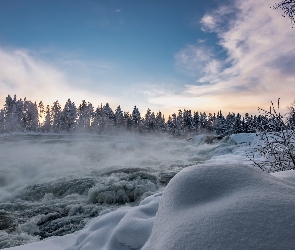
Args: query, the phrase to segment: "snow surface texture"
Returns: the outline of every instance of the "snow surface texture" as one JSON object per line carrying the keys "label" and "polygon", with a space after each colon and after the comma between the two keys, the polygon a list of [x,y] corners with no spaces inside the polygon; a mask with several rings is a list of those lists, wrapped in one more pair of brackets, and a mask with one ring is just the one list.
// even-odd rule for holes
{"label": "snow surface texture", "polygon": [[83,229],[75,233],[59,237],[52,237],[39,242],[30,243],[26,245],[15,247],[9,249],[27,250],[48,249],[56,250],[65,249],[69,250],[88,249],[122,250],[139,249],[145,250],[196,249],[294,249],[295,243],[295,171],[288,171],[284,173],[267,174],[246,164],[245,149],[243,145],[250,144],[246,135],[240,135],[239,139],[233,138],[238,144],[233,152],[211,158],[207,163],[189,167],[184,169],[173,178],[162,193],[155,194],[146,198],[136,207],[125,206],[115,211],[106,210],[101,212],[99,216],[89,221]]}
{"label": "snow surface texture", "polygon": [[295,185],[243,165],[200,165],[195,167],[190,167],[180,172],[168,185],[163,195],[157,215],[151,236],[143,249],[227,249],[294,249],[295,243]]}

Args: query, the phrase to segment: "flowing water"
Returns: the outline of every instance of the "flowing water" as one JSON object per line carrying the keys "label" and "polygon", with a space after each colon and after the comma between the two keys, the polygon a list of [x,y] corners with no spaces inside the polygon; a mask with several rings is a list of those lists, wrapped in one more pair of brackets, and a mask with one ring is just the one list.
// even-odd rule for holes
{"label": "flowing water", "polygon": [[68,234],[83,228],[89,219],[124,205],[135,206],[145,197],[164,188],[171,178],[184,167],[204,162],[213,156],[231,152],[235,146],[229,139],[207,141],[208,137],[199,136],[189,140],[169,137],[162,135],[141,135],[128,133],[120,136],[105,136],[88,134],[82,135],[41,134],[6,134],[0,135],[0,248],[4,248],[23,244],[53,236]]}

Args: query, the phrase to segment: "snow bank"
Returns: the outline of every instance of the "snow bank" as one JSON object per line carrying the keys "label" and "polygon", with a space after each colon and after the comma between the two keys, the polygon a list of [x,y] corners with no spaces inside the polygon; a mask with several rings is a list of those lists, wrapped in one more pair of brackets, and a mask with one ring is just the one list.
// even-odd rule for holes
{"label": "snow bank", "polygon": [[67,248],[67,250],[88,250],[97,249],[120,250],[141,249],[150,236],[154,222],[154,218],[158,209],[159,201],[161,193],[147,198],[141,202],[139,206],[132,208],[121,208],[98,219],[87,225],[80,233],[74,246]]}
{"label": "snow bank", "polygon": [[259,137],[254,133],[241,133],[239,134],[234,134],[230,135],[230,138],[235,142],[238,144],[246,144],[251,145],[249,144],[254,143],[259,140]]}
{"label": "snow bank", "polygon": [[64,249],[71,250],[90,250],[97,249],[120,250],[141,249],[150,236],[162,193],[158,193],[144,199],[137,207],[124,207],[112,212],[102,212],[100,216],[88,222],[84,229],[75,233],[59,237],[54,237],[48,238],[43,241],[30,243],[25,245],[9,248],[11,250],[50,250],[60,250]]}
{"label": "snow bank", "polygon": [[295,186],[291,182],[287,182],[246,166],[228,165],[200,165],[185,169],[175,176],[168,185],[164,192],[156,218],[151,236],[143,248],[143,250],[151,249],[155,250],[188,249],[294,249],[295,243]]}
{"label": "snow bank", "polygon": [[76,240],[77,236],[75,233],[73,234],[69,234],[61,237],[53,236],[55,237],[48,238],[42,241],[35,242],[24,245],[9,248],[5,248],[3,249],[16,250],[63,250],[67,247],[74,244]]}

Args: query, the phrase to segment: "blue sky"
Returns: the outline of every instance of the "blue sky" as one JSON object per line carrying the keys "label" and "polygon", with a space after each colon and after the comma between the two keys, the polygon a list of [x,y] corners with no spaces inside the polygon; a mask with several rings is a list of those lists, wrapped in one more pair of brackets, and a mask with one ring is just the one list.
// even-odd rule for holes
{"label": "blue sky", "polygon": [[148,107],[155,111],[162,110],[167,115],[182,108],[216,113],[218,110],[255,113],[258,105],[263,107],[280,97],[287,106],[294,100],[290,90],[295,85],[295,34],[288,19],[282,17],[280,13],[269,8],[276,1],[251,0],[205,1],[107,0],[103,1],[85,0],[61,0],[57,1],[31,0],[1,0],[0,5],[0,92],[3,100],[8,93],[38,101],[43,100],[45,104],[50,104],[57,99],[63,104],[69,97],[78,104],[84,99],[96,105],[107,102],[115,109],[120,103],[124,110],[131,110],[136,104],[143,114]]}

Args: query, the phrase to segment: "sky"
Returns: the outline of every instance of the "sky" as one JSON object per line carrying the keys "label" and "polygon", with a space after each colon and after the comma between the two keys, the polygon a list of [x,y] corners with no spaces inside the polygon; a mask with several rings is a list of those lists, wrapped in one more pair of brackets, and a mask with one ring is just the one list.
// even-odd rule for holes
{"label": "sky", "polygon": [[114,110],[119,104],[124,111],[131,111],[136,104],[143,116],[148,108],[155,112],[161,111],[168,116],[180,109],[190,109],[194,111],[217,113],[220,109],[224,113],[233,112],[257,114],[258,107],[267,109],[271,102],[281,98],[281,107],[286,107],[294,101],[295,71],[295,32],[289,19],[282,17],[282,12],[270,8],[277,0],[210,0],[206,1],[196,0],[177,1],[165,0],[50,0],[0,0],[0,105],[4,105],[5,96],[17,94],[17,98],[23,98],[51,105],[56,99],[63,105],[69,97],[78,106],[83,99],[96,106],[108,102]]}

